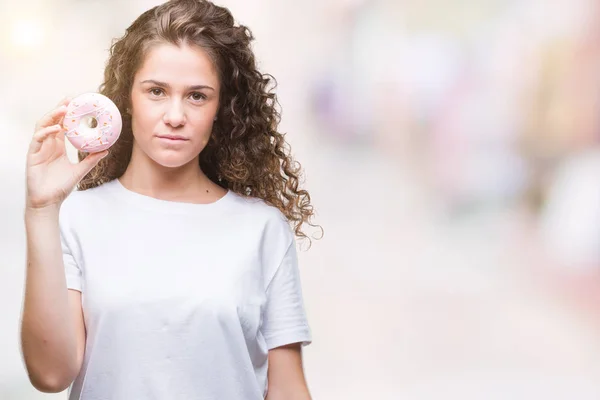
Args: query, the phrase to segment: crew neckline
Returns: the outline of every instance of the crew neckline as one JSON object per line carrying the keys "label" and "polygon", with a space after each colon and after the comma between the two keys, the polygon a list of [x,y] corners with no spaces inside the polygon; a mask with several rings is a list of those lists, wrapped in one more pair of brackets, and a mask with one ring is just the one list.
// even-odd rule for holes
{"label": "crew neckline", "polygon": [[225,195],[213,202],[209,203],[194,203],[166,200],[156,198],[133,191],[127,188],[117,178],[106,183],[107,188],[109,189],[120,198],[135,206],[150,210],[168,213],[189,214],[195,214],[212,213],[224,211],[232,204],[235,193],[228,189]]}

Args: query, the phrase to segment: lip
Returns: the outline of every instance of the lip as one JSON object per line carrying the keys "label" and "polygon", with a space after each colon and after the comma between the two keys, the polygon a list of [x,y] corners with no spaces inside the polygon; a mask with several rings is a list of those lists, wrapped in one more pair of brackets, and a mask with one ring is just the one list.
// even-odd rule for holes
{"label": "lip", "polygon": [[157,138],[174,142],[177,142],[188,141],[189,139],[183,136],[177,135],[156,135]]}

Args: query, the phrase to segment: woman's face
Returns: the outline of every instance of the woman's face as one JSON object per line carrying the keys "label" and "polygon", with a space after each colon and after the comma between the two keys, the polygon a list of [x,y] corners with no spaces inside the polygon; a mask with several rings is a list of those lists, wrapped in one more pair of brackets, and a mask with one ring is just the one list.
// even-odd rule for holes
{"label": "woman's face", "polygon": [[135,141],[133,151],[141,151],[148,157],[157,163],[166,167],[179,167],[196,159],[208,142],[219,105],[219,95],[220,89],[217,71],[211,59],[203,49],[182,44],[180,47],[169,44],[161,44],[152,48],[134,78],[131,95],[132,111],[132,129]]}

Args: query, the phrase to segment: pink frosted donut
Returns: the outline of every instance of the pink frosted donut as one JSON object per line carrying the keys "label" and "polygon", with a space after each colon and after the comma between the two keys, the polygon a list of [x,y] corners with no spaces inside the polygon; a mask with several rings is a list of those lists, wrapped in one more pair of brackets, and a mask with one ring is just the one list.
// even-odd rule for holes
{"label": "pink frosted donut", "polygon": [[121,132],[122,126],[122,120],[121,115],[116,105],[107,97],[98,93],[85,93],[73,99],[67,106],[67,112],[63,120],[63,126],[66,131],[65,135],[71,144],[79,150],[90,153],[94,153],[102,151],[112,146],[117,140]]}

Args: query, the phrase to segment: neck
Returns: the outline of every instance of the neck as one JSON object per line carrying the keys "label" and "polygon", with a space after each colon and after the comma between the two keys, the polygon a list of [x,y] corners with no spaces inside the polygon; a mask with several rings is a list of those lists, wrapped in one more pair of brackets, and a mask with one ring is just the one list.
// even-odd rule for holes
{"label": "neck", "polygon": [[134,145],[131,159],[125,173],[119,178],[121,183],[130,190],[159,199],[184,201],[194,199],[200,196],[204,197],[208,193],[214,193],[216,188],[221,189],[204,174],[199,165],[199,156],[184,165],[177,167],[166,167],[155,162]]}

